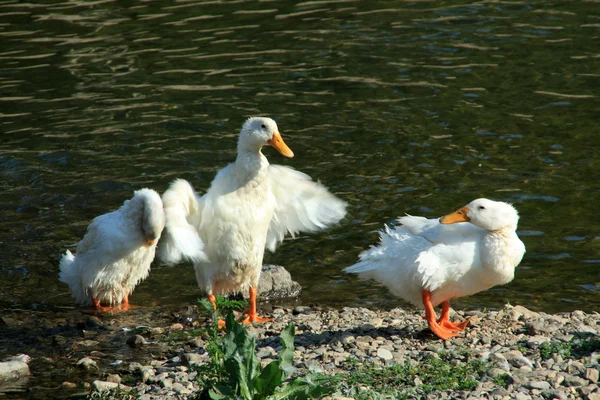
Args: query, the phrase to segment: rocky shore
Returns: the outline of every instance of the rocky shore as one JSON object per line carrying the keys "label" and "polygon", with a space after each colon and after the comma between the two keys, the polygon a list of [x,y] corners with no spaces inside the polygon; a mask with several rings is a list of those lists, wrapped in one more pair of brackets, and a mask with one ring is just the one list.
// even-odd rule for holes
{"label": "rocky shore", "polygon": [[[507,305],[499,311],[460,311],[452,316],[456,319],[471,318],[470,326],[457,338],[444,342],[431,334],[418,309],[371,310],[363,308],[335,309],[282,304],[263,302],[264,313],[274,316],[274,322],[248,327],[247,332],[256,337],[256,353],[263,367],[276,358],[282,347],[279,335],[289,322],[295,323],[294,376],[336,376],[329,399],[423,398],[428,399],[581,399],[600,400],[599,376],[600,360],[600,314],[577,311],[552,315],[534,312],[520,306]],[[21,311],[2,317],[0,324],[0,344],[5,362],[0,363],[0,371],[10,371],[9,375],[0,376],[0,399],[104,398],[133,399],[196,399],[201,391],[201,366],[210,362],[211,321],[200,305],[191,305],[175,310],[137,308],[126,313],[96,315],[75,309],[28,313]]]}

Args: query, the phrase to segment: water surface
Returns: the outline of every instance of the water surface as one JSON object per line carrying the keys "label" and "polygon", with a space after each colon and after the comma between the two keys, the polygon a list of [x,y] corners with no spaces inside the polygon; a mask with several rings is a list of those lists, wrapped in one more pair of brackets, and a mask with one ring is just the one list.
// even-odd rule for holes
{"label": "water surface", "polygon": [[[175,177],[188,179],[200,193],[207,189],[216,171],[235,159],[236,136],[246,116],[273,116],[296,157],[288,161],[271,149],[264,149],[271,162],[292,166],[318,179],[351,204],[348,218],[332,230],[287,241],[264,261],[284,265],[305,288],[300,302],[332,305],[407,306],[378,286],[341,272],[378,238],[375,231],[404,213],[437,217],[482,196],[514,203],[521,215],[519,231],[528,251],[511,284],[454,302],[457,308],[495,308],[509,302],[544,311],[599,310],[600,221],[593,206],[600,204],[598,136],[600,12],[595,2],[491,1],[213,1],[45,1],[26,3],[11,0],[0,3],[0,164],[2,192],[0,199],[0,307],[8,309],[48,309],[73,306],[66,286],[57,281],[59,254],[82,237],[88,224],[96,216],[119,207],[137,188],[150,187],[162,193]],[[151,275],[134,293],[132,303],[147,305],[191,303],[199,294],[190,264],[168,267],[154,264]]]}

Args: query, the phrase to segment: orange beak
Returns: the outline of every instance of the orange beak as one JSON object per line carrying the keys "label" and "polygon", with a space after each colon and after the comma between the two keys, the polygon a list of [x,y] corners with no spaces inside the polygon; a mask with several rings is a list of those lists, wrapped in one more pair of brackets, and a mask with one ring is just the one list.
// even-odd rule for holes
{"label": "orange beak", "polygon": [[272,139],[268,141],[268,144],[274,147],[278,152],[284,156],[289,158],[293,158],[294,154],[292,150],[286,145],[281,136],[279,132],[275,132]]}
{"label": "orange beak", "polygon": [[439,222],[443,224],[451,224],[461,222],[467,222],[471,221],[467,214],[470,207],[466,206],[450,214],[446,215],[441,218],[440,218]]}

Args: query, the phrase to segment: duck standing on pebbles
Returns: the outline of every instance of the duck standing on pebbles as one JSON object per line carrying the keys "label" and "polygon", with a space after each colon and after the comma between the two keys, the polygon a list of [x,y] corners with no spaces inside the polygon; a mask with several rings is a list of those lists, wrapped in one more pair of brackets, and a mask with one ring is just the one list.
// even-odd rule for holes
{"label": "duck standing on pebbles", "polygon": [[69,286],[73,297],[79,305],[92,305],[100,311],[128,310],[130,306],[128,297],[137,285],[149,275],[150,267],[155,255],[156,246],[165,225],[165,216],[160,196],[156,191],[145,188],[135,192],[133,198],[126,201],[118,210],[96,217],[89,226],[83,239],[78,243],[75,256],[68,249],[60,261],[59,280]]}
{"label": "duck standing on pebbles", "polygon": [[[464,207],[439,219],[409,216],[399,218],[400,225],[394,228],[386,227],[381,233],[381,243],[359,254],[360,262],[344,270],[350,273],[357,273],[361,277],[373,279],[388,287],[393,294],[425,309],[425,317],[431,330],[440,338],[446,340],[456,336],[468,325],[469,320],[459,323],[450,322],[449,317],[451,299],[470,295],[513,280],[515,268],[520,262],[525,252],[525,246],[515,233],[519,217],[516,209],[507,203],[481,198],[473,201]],[[442,304],[442,313],[438,320],[433,307]]]}
{"label": "duck standing on pebbles", "polygon": [[209,189],[202,197],[198,196],[190,184],[182,179],[175,180],[163,195],[167,219],[166,232],[159,246],[159,257],[166,263],[178,263],[184,258],[193,262],[198,284],[216,309],[215,295],[249,290],[250,304],[244,323],[272,321],[272,319],[259,317],[256,311],[256,296],[265,247],[272,252],[288,233],[293,236],[298,233],[318,231],[338,222],[346,214],[346,203],[334,196],[320,183],[312,181],[308,175],[284,166],[271,165],[261,151],[264,146],[271,145],[284,156],[290,158],[295,155],[282,139],[275,121],[264,117],[253,117],[244,123],[239,136],[236,161],[218,172]]}

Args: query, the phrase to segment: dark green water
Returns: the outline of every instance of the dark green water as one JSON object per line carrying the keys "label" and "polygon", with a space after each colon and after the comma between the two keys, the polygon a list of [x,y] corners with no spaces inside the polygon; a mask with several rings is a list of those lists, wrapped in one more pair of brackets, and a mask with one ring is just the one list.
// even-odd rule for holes
{"label": "dark green water", "polygon": [[[600,9],[596,2],[498,1],[229,1],[224,3],[193,1],[36,1],[29,3],[6,0],[0,3],[0,306],[5,309],[42,309],[72,305],[66,286],[57,281],[58,259],[68,245],[80,240],[91,219],[116,208],[138,188],[146,186],[163,192],[174,177],[189,179],[200,193],[207,188],[216,171],[234,159],[237,133],[246,116],[261,115],[274,117],[296,157],[288,161],[269,148],[264,150],[271,162],[293,166],[320,180],[351,205],[349,218],[333,230],[288,241],[264,261],[284,265],[305,288],[300,302],[333,305],[404,306],[379,287],[340,272],[355,261],[359,252],[377,240],[376,229],[405,213],[437,217],[481,196],[513,202],[522,215],[519,230],[528,251],[511,284],[454,302],[456,307],[499,307],[508,302],[549,312],[600,309],[600,265],[599,170]],[[198,294],[191,264],[168,268],[155,264],[150,277],[133,294],[134,305],[192,303]]]}

